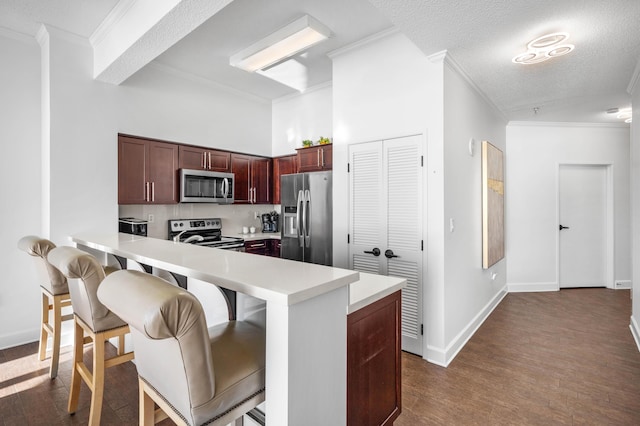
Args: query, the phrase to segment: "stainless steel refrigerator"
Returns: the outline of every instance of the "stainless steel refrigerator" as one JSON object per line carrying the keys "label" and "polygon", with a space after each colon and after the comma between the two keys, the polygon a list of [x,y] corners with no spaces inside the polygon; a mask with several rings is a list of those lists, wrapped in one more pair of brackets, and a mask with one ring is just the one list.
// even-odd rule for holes
{"label": "stainless steel refrigerator", "polygon": [[332,171],[294,174],[281,176],[281,215],[282,219],[281,236],[281,258],[332,266]]}

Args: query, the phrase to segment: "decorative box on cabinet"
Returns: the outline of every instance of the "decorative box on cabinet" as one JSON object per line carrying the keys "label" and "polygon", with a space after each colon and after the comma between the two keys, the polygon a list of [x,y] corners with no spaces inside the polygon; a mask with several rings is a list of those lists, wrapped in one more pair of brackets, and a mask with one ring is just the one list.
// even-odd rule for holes
{"label": "decorative box on cabinet", "polygon": [[271,188],[271,159],[269,158],[231,153],[231,171],[234,175],[235,188],[234,191],[234,204],[272,204]]}
{"label": "decorative box on cabinet", "polygon": [[401,330],[400,326],[401,316],[401,291],[398,291],[352,313],[347,316],[347,425],[391,425],[401,412]]}
{"label": "decorative box on cabinet", "polygon": [[178,186],[177,181],[178,159],[178,145],[170,143],[122,135],[118,135],[118,204],[173,204],[178,202]]}
{"label": "decorative box on cabinet", "polygon": [[277,157],[273,159],[273,204],[280,204],[281,200],[280,191],[280,179],[281,175],[297,173],[297,154],[292,155]]}
{"label": "decorative box on cabinet", "polygon": [[207,170],[225,172],[229,172],[231,168],[230,159],[230,152],[206,149],[201,147],[183,145],[179,145],[179,168],[201,170]]}
{"label": "decorative box on cabinet", "polygon": [[330,170],[332,169],[332,144],[328,144],[324,145],[319,145],[306,148],[301,148],[297,149],[298,172],[308,172]]}

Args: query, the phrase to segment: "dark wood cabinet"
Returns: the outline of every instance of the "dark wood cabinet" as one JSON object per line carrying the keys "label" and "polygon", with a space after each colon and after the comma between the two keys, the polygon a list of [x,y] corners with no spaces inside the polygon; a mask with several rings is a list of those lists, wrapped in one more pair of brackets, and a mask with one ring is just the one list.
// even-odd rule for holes
{"label": "dark wood cabinet", "polygon": [[277,157],[273,159],[273,204],[280,204],[281,200],[280,191],[280,177],[283,175],[297,173],[297,155],[292,155]]}
{"label": "dark wood cabinet", "polygon": [[179,168],[202,170],[207,170],[225,172],[229,172],[231,168],[230,157],[231,156],[230,152],[206,149],[201,147],[188,146],[184,145],[180,145],[179,150]]}
{"label": "dark wood cabinet", "polygon": [[173,204],[178,202],[178,184],[177,180],[178,160],[178,145],[159,141],[132,137],[124,135],[118,135],[118,204]]}
{"label": "dark wood cabinet", "polygon": [[262,240],[245,241],[245,252],[247,253],[270,256],[273,257],[280,257],[280,239],[264,239]]}
{"label": "dark wood cabinet", "polygon": [[269,240],[255,240],[251,241],[245,241],[245,252],[248,253],[262,255],[267,255],[268,253],[269,246],[268,244]]}
{"label": "dark wood cabinet", "polygon": [[391,425],[401,412],[401,331],[400,327],[401,315],[401,292],[398,291],[390,295],[348,315],[347,320],[347,426],[363,425]]}
{"label": "dark wood cabinet", "polygon": [[239,204],[272,204],[272,195],[271,180],[272,166],[270,158],[253,156],[242,154],[231,153],[231,170],[234,174],[234,182],[235,186],[234,193],[234,203]]}
{"label": "dark wood cabinet", "polygon": [[298,172],[308,172],[330,170],[332,169],[332,144],[328,144],[324,145],[319,145],[306,148],[301,148],[297,149]]}

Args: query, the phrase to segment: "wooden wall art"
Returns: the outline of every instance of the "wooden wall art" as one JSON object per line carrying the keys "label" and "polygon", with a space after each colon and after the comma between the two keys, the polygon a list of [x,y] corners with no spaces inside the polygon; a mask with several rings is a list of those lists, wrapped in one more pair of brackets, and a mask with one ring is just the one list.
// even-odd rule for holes
{"label": "wooden wall art", "polygon": [[482,141],[482,262],[483,268],[487,269],[499,261],[504,258],[504,179],[503,152],[491,144],[487,141]]}

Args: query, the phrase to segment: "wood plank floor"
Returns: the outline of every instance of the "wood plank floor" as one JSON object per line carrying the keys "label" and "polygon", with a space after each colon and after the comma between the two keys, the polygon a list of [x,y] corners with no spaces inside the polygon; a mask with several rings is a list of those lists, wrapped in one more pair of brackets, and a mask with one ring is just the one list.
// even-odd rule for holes
{"label": "wood plank floor", "polygon": [[447,368],[432,365],[415,356],[403,354],[403,412],[395,426],[419,425],[640,425],[640,354],[629,329],[631,304],[629,290],[587,289],[572,289],[546,293],[512,293],[506,297]]}
{"label": "wood plank floor", "polygon": [[[438,367],[412,355],[403,354],[403,411],[395,426],[420,425],[539,425],[589,424],[598,425],[640,425],[640,355],[628,328],[631,309],[629,292],[600,289],[578,289],[547,293],[508,294],[447,369]],[[82,384],[79,411],[71,417],[66,413],[71,363],[71,348],[63,348],[58,379],[48,380],[48,361],[37,361],[37,344],[33,343],[0,351],[0,425],[82,425],[87,423],[90,394]],[[128,363],[107,370],[102,425],[137,425],[137,386],[135,365]],[[85,351],[86,362],[90,363],[91,349]],[[167,419],[162,425],[171,424]]]}

